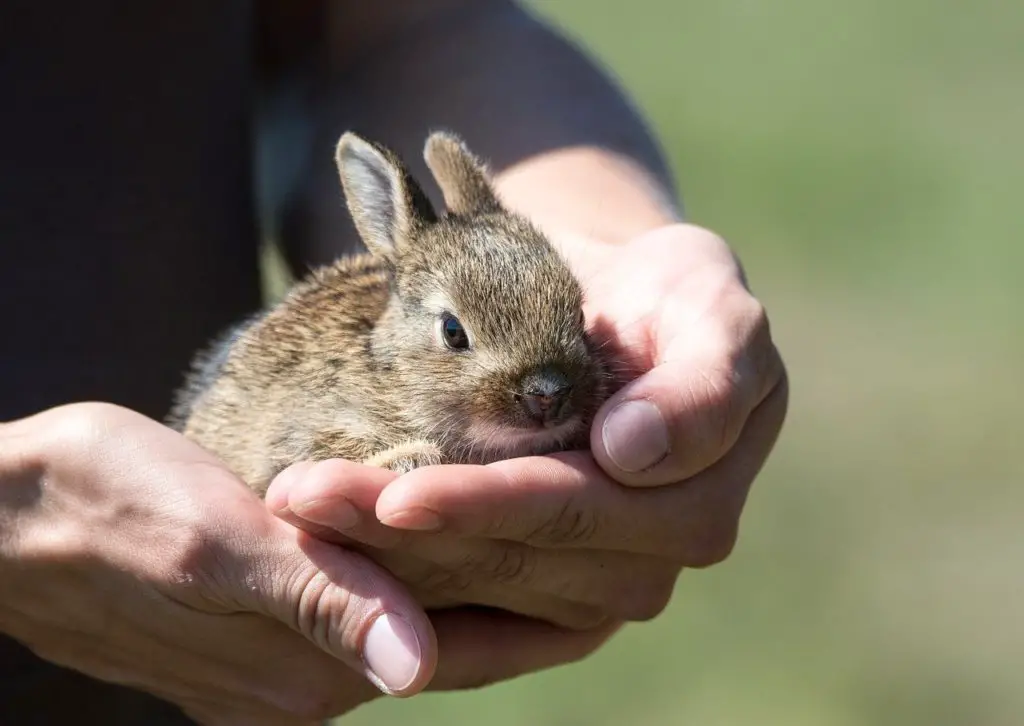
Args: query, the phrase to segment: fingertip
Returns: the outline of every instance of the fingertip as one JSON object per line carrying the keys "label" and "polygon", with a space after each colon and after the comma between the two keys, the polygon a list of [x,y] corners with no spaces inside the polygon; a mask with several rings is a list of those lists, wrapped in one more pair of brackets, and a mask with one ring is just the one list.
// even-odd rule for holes
{"label": "fingertip", "polygon": [[500,472],[487,466],[450,464],[419,468],[400,476],[384,488],[377,500],[375,509],[378,520],[389,527],[421,531],[439,531],[452,519],[465,515],[465,509],[480,503],[480,492],[492,491],[502,477]]}
{"label": "fingertip", "polygon": [[375,507],[375,511],[379,520],[383,522],[414,504],[411,500],[416,497],[417,492],[422,493],[423,488],[429,485],[431,478],[424,467],[399,476],[387,484],[378,495]]}
{"label": "fingertip", "polygon": [[432,490],[436,486],[437,478],[431,467],[423,467],[400,476],[385,487],[377,499],[375,510],[378,520],[386,526],[395,529],[414,531],[436,531],[442,529],[442,521],[440,515],[426,503]]}
{"label": "fingertip", "polygon": [[693,360],[674,360],[660,365],[616,393],[600,410],[591,433],[592,450],[594,457],[607,474],[623,485],[635,487],[661,486],[688,479],[721,459],[738,440],[750,408],[748,392],[738,385],[734,372],[725,366],[708,364]]}
{"label": "fingertip", "polygon": [[313,462],[304,461],[289,466],[274,477],[269,486],[264,497],[264,501],[267,508],[276,515],[280,516],[288,512],[288,503],[290,494],[295,487],[306,475],[313,466]]}
{"label": "fingertip", "polygon": [[369,626],[364,637],[362,650],[366,677],[382,692],[393,697],[406,698],[421,692],[432,681],[437,665],[437,639],[429,619],[424,616],[415,620],[420,621],[416,627],[410,618],[391,612],[385,612],[376,617]]}
{"label": "fingertip", "polygon": [[335,500],[348,500],[358,508],[372,511],[380,492],[397,476],[394,472],[342,459],[327,459],[316,462],[303,472],[301,477],[294,480],[288,495],[289,506],[293,509],[300,508],[305,504],[311,502]]}
{"label": "fingertip", "polygon": [[647,397],[625,399],[615,404],[604,418],[598,430],[597,449],[614,469],[627,474],[637,474],[656,468],[671,452],[671,442],[668,426],[659,406]]}
{"label": "fingertip", "polygon": [[377,515],[383,525],[395,529],[425,532],[435,532],[443,529],[443,520],[436,511],[423,507],[411,507]]}
{"label": "fingertip", "polygon": [[606,474],[620,484],[631,487],[643,487],[660,486],[679,479],[669,470],[678,456],[678,444],[658,391],[640,386],[629,386],[607,401],[597,415],[591,432],[591,452],[596,462]]}

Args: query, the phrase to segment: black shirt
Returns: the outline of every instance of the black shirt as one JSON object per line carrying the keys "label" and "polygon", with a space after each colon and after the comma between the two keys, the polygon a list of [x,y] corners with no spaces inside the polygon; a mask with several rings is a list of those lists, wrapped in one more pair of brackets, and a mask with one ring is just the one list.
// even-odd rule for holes
{"label": "black shirt", "polygon": [[[17,418],[58,404],[89,399],[116,402],[156,418],[164,416],[190,357],[213,336],[260,305],[258,250],[251,175],[252,11],[246,0],[179,0],[173,3],[144,3],[131,0],[5,0],[0,3],[0,420]],[[151,698],[46,664],[12,641],[0,638],[0,724],[102,723],[108,725],[190,723],[175,711]]]}

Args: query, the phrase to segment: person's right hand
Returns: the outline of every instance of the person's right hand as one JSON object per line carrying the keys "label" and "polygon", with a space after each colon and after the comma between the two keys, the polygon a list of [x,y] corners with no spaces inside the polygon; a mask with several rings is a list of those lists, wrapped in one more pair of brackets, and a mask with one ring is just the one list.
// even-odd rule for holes
{"label": "person's right hand", "polygon": [[173,431],[137,413],[109,404],[87,403],[64,406],[0,426],[0,628],[45,659],[105,680],[144,690],[172,702],[203,724],[302,724],[339,715],[381,694],[408,696],[425,689],[456,689],[479,686],[580,658],[602,645],[616,626],[584,632],[564,631],[546,624],[499,613],[455,610],[435,614],[433,624],[404,588],[385,571],[363,557],[307,535],[270,514],[259,499],[211,455]]}

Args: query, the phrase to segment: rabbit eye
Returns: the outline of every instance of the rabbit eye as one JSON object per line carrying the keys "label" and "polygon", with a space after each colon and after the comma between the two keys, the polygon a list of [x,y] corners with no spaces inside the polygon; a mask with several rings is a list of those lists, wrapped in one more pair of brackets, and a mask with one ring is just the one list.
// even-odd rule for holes
{"label": "rabbit eye", "polygon": [[451,349],[456,350],[466,350],[469,346],[468,337],[460,321],[450,314],[445,314],[441,320],[441,332],[446,346]]}

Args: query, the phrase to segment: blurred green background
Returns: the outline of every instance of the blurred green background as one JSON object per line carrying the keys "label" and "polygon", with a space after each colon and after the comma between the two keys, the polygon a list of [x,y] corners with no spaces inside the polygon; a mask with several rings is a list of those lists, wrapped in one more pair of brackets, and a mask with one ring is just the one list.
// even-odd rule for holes
{"label": "blurred green background", "polygon": [[586,662],[471,694],[422,696],[411,702],[377,702],[344,719],[344,724],[640,725],[763,726],[1019,726],[1024,720],[1024,461],[1011,450],[1024,439],[1024,284],[1019,280],[1024,259],[1024,4],[989,1],[955,3],[920,0],[803,0],[696,2],[665,0],[538,0],[534,3],[616,72],[655,126],[679,177],[689,219],[726,235],[745,261],[755,292],[765,301],[793,382],[790,415],[779,446],[752,492],[736,551],[725,564],[681,576],[674,602],[657,621],[634,625]]}

